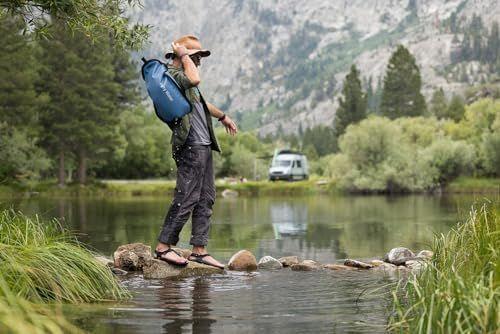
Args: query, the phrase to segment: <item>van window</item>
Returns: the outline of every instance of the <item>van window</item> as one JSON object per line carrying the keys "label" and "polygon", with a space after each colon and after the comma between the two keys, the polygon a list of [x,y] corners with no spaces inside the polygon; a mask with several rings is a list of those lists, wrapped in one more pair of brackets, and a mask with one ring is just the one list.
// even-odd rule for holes
{"label": "van window", "polygon": [[274,166],[277,167],[286,167],[290,166],[290,165],[292,161],[288,160],[276,160]]}
{"label": "van window", "polygon": [[300,160],[296,160],[295,163],[295,167],[300,168],[301,168],[301,161]]}

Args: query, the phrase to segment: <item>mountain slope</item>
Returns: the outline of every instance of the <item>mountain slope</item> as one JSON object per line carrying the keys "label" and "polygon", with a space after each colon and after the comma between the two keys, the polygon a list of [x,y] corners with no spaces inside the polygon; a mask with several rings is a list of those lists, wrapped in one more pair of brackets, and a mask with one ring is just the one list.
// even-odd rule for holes
{"label": "mountain slope", "polygon": [[435,87],[441,86],[449,93],[462,91],[467,84],[459,81],[449,75],[450,57],[462,36],[451,32],[449,28],[450,17],[460,23],[470,19],[473,14],[478,14],[487,28],[500,16],[500,5],[497,0],[451,0],[447,1],[429,0],[333,0],[311,0],[306,2],[295,0],[238,0],[216,1],[195,0],[189,1],[145,0],[144,9],[132,12],[133,18],[153,26],[151,42],[145,55],[159,57],[169,48],[171,40],[183,34],[194,34],[200,37],[204,46],[212,50],[212,55],[202,63],[202,87],[207,97],[235,116],[244,129],[258,128],[261,136],[282,131],[286,133],[296,132],[300,124],[303,128],[319,124],[331,124],[336,110],[336,95],[340,91],[343,78],[351,63],[356,63],[363,77],[370,78],[374,84],[383,76],[388,59],[395,46],[400,43],[406,45],[416,57],[422,72],[424,94],[428,96]]}

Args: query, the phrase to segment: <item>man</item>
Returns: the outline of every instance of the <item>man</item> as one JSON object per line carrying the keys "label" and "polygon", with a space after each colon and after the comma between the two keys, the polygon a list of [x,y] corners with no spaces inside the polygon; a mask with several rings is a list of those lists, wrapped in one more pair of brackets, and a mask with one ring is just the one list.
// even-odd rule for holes
{"label": "man", "polygon": [[172,153],[177,166],[177,178],[174,198],[165,218],[155,251],[156,257],[171,264],[182,266],[187,265],[187,261],[170,247],[177,244],[180,232],[192,212],[192,232],[190,243],[193,247],[189,260],[207,264],[217,267],[224,268],[222,264],[207,253],[206,249],[212,209],[215,199],[215,190],[212,157],[212,150],[221,152],[213,130],[211,117],[217,118],[229,134],[234,135],[238,132],[234,122],[220,110],[213,105],[206,102],[197,87],[201,81],[198,69],[202,58],[210,55],[210,51],[203,49],[199,40],[194,36],[188,35],[180,38],[172,43],[173,52],[166,53],[165,57],[172,60],[168,67],[169,72],[183,90],[191,105],[191,112],[169,125],[172,130]]}

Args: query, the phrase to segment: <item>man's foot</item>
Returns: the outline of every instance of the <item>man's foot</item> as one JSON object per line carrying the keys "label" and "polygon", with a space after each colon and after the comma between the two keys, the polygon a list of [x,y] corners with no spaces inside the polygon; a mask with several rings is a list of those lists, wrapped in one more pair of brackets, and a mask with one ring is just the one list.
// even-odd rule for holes
{"label": "man's foot", "polygon": [[224,269],[224,265],[215,259],[203,249],[195,248],[194,247],[191,255],[187,258],[191,261],[192,261],[212,266],[222,269]]}
{"label": "man's foot", "polygon": [[189,262],[178,253],[176,251],[169,247],[164,247],[166,248],[158,248],[155,250],[155,254],[157,259],[162,260],[170,264],[180,266],[186,266]]}

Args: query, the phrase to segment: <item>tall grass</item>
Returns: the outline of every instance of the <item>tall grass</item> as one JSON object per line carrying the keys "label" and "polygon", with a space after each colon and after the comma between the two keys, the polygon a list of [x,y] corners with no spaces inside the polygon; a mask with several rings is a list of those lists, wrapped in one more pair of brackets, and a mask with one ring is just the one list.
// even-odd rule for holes
{"label": "tall grass", "polygon": [[485,205],[478,209],[472,208],[467,221],[458,225],[448,233],[435,236],[433,243],[434,256],[432,261],[422,273],[409,279],[404,288],[394,293],[394,312],[389,325],[390,331],[406,333],[498,333],[500,317],[499,303],[500,297],[500,265],[499,261],[500,243],[500,212],[498,203]]}
{"label": "tall grass", "polygon": [[0,333],[5,333],[22,334],[31,333],[35,334],[42,333],[60,334],[67,333],[82,333],[79,329],[67,321],[59,309],[54,306],[50,307],[43,305],[37,305],[15,295],[9,288],[4,280],[0,277]]}
{"label": "tall grass", "polygon": [[77,303],[120,299],[127,296],[127,292],[121,287],[109,269],[94,259],[93,254],[85,248],[71,235],[62,228],[56,220],[41,222],[37,216],[33,219],[11,210],[0,211],[0,277],[14,294],[20,297],[33,302],[40,302],[55,301]]}

